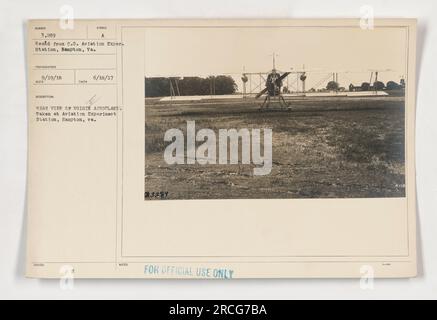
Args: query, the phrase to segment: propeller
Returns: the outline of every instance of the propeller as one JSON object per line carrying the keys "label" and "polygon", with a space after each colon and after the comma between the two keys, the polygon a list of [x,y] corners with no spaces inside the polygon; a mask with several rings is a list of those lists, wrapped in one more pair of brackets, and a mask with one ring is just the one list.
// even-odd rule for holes
{"label": "propeller", "polygon": [[[260,97],[269,90],[268,89],[267,87],[266,87],[255,96],[256,99]],[[276,81],[280,81],[287,77],[291,72],[286,72],[282,74]]]}

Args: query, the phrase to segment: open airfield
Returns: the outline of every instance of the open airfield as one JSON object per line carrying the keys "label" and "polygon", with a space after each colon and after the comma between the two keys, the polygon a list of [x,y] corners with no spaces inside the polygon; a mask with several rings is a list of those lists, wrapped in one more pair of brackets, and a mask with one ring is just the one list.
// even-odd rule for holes
{"label": "open airfield", "polygon": [[[290,110],[280,110],[279,105],[273,104],[270,110],[258,111],[263,99],[219,97],[197,99],[174,99],[146,98],[145,105],[145,192],[168,192],[167,199],[238,199],[261,198],[326,198],[401,197],[405,196],[404,129],[404,97],[399,95],[376,95],[378,96],[286,97]],[[270,175],[258,176],[253,174],[254,164],[216,165],[187,164],[169,165],[164,161],[164,151],[169,142],[164,142],[164,134],[168,129],[178,128],[186,132],[187,120],[196,122],[196,131],[206,127],[217,133],[219,129],[256,129],[271,128],[273,132],[272,169]]]}

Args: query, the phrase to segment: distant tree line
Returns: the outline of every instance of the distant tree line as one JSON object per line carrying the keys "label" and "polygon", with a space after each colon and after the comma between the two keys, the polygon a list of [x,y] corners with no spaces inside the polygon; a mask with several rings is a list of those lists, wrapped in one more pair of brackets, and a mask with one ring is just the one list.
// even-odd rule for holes
{"label": "distant tree line", "polygon": [[191,95],[208,95],[212,94],[217,95],[232,94],[236,92],[237,86],[233,78],[230,76],[218,75],[220,76],[213,76],[205,78],[199,77],[191,77],[175,78],[161,77],[145,78],[145,97],[158,97],[174,95],[188,96]]}
{"label": "distant tree line", "polygon": [[[389,81],[385,84],[381,81],[376,81],[372,84],[368,82],[362,82],[361,85],[355,86],[352,82],[349,86],[349,91],[369,91],[376,90],[380,91],[385,90],[401,90],[405,89],[405,80],[401,78],[400,83],[393,81]],[[343,91],[347,90],[343,87],[340,87],[338,82],[334,81],[329,81],[325,87],[321,89],[317,90],[315,88],[311,88],[308,92],[325,91]]]}
{"label": "distant tree line", "polygon": [[405,88],[405,82],[402,78],[399,84],[397,82],[393,81],[388,81],[385,85],[383,82],[379,81],[374,82],[372,86],[369,82],[364,82],[359,86],[355,86],[352,84],[349,85],[349,91],[360,91],[381,90],[400,90]]}

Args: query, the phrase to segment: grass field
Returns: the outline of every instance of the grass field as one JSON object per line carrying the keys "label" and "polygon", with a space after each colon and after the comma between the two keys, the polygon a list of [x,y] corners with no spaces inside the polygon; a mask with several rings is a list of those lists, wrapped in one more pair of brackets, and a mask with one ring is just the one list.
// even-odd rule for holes
{"label": "grass field", "polygon": [[[145,117],[145,192],[168,192],[168,199],[220,199],[257,198],[341,198],[364,197],[401,197],[405,196],[404,155],[404,97],[385,97],[357,98],[302,98],[290,100],[291,111],[272,110],[259,112],[259,100],[211,101],[161,102],[156,99],[147,99]],[[164,142],[164,134],[168,129],[177,128],[185,131],[187,120],[196,120],[196,130],[207,127],[218,133],[218,129],[269,128],[273,129],[273,165],[271,173],[265,176],[253,176],[253,165],[238,164],[234,165],[167,165],[163,160],[164,149],[169,142]]]}

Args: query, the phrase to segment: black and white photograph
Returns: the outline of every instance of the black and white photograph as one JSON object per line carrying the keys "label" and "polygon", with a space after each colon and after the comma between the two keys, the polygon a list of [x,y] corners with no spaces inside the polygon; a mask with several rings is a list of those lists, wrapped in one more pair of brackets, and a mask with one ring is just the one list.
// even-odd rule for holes
{"label": "black and white photograph", "polygon": [[291,27],[275,28],[267,27],[186,28],[177,31],[163,28],[147,30],[145,37],[145,151],[144,192],[145,200],[201,199],[376,198],[405,197],[405,94],[407,74],[408,33],[405,28],[388,27],[366,28],[357,24],[356,27]]}

